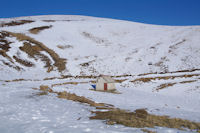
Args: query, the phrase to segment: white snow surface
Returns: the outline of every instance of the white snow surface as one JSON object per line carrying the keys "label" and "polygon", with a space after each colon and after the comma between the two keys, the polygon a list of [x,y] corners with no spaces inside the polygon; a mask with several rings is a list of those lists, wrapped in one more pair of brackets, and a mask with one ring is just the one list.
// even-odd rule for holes
{"label": "white snow surface", "polygon": [[[18,71],[1,63],[9,60],[0,55],[0,132],[5,133],[15,132],[28,133],[40,132],[45,133],[82,132],[93,132],[102,133],[107,132],[111,133],[130,132],[143,132],[137,128],[126,127],[119,125],[106,125],[103,121],[95,120],[89,120],[89,117],[93,115],[90,111],[95,110],[95,108],[79,103],[71,101],[59,99],[54,95],[40,96],[35,94],[39,91],[31,89],[43,85],[49,85],[67,82],[89,82],[84,84],[72,85],[66,85],[51,87],[55,91],[65,91],[73,93],[80,96],[84,96],[94,101],[111,104],[118,108],[133,111],[140,108],[146,108],[149,113],[160,115],[167,115],[171,117],[176,117],[193,121],[200,122],[200,69],[200,39],[200,26],[167,26],[144,24],[126,21],[93,17],[66,15],[58,15],[50,16],[38,16],[24,17],[4,19],[0,19],[0,24],[12,21],[25,20],[33,20],[34,22],[21,25],[0,27],[0,31],[6,31],[25,34],[42,43],[50,49],[54,50],[60,57],[66,59],[66,70],[60,73],[55,69],[49,73],[41,60],[35,60],[31,58],[25,53],[20,51],[19,47],[24,43],[19,41],[14,37],[7,37],[6,39],[12,42],[11,47],[7,53],[11,57],[20,52],[20,58],[28,60],[34,63],[35,67],[26,67],[16,62],[17,65],[24,69],[22,71]],[[95,79],[81,79],[73,78],[46,80],[42,79],[52,77],[59,77],[62,75],[70,75],[74,76],[79,75],[99,75],[102,74],[114,76],[121,75],[132,75],[116,79],[125,79],[124,82],[115,84],[120,94],[92,91],[90,89],[90,81]],[[173,79],[161,80],[156,80],[148,82],[130,82],[138,78],[170,76],[178,76],[183,75],[197,74],[196,76],[188,77],[178,77]],[[190,132],[160,127],[155,127],[152,131],[171,133],[182,132]],[[52,25],[52,27],[44,30],[36,34],[32,34],[28,30],[35,27],[46,26]],[[159,91],[155,91],[157,87],[166,83],[176,83]],[[28,81],[10,82],[6,82],[6,80],[22,79],[28,79]],[[181,70],[193,70],[198,69],[192,72],[175,72]],[[152,74],[141,76],[138,74],[145,74],[150,72]],[[48,53],[42,53],[47,56],[53,61]],[[64,49],[59,48],[58,45],[65,47]],[[80,65],[88,62],[87,66]],[[161,72],[166,74],[156,74]]]}

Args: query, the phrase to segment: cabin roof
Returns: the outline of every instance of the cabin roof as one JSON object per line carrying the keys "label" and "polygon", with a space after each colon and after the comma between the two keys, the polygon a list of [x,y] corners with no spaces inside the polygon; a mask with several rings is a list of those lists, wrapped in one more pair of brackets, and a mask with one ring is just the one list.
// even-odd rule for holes
{"label": "cabin roof", "polygon": [[106,81],[104,82],[111,83],[115,83],[116,81],[109,76],[105,75],[99,77],[102,78]]}

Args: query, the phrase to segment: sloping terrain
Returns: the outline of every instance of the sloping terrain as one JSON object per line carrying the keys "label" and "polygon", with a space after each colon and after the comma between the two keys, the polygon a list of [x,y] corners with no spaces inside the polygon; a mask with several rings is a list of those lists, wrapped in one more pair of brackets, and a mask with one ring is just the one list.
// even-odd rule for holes
{"label": "sloping terrain", "polygon": [[[19,132],[93,132],[98,130],[98,132],[147,132],[151,131],[162,132],[192,132],[199,131],[200,111],[200,26],[163,26],[144,24],[132,22],[92,17],[80,16],[56,15],[58,16],[40,16],[0,19],[0,97],[0,132],[13,132],[15,126]],[[163,125],[155,120],[155,124],[150,126],[145,125],[126,127],[128,123],[111,119],[112,117],[103,118],[98,111],[108,114],[128,116],[137,109],[144,109],[149,115],[159,119],[163,116]],[[118,93],[111,93],[91,91],[90,84],[95,83],[97,77],[102,74],[111,75],[117,82]],[[85,103],[90,105],[91,101],[94,104],[103,103],[107,105],[112,105],[112,109],[105,107],[97,108],[85,106]],[[182,122],[185,120],[190,123],[183,123],[183,128],[179,122],[179,127],[172,126],[171,120],[176,120],[176,118]],[[39,86],[48,86],[52,92],[39,92]],[[59,98],[59,92],[66,92],[64,100]],[[88,118],[94,118],[102,120],[106,120],[107,125],[99,121],[91,120]],[[111,125],[116,123],[122,125]],[[54,112],[49,111],[50,107]],[[97,116],[93,116],[95,111]],[[168,119],[165,115],[173,119]],[[144,121],[143,119],[136,122]]]}

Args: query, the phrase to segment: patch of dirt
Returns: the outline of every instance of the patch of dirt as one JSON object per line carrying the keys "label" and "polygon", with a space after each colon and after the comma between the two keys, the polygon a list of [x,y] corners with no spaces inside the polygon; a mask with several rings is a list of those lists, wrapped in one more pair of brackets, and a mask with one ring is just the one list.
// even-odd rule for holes
{"label": "patch of dirt", "polygon": [[[29,49],[24,51],[31,51],[34,53],[35,51],[36,53],[39,52],[35,49],[36,50],[31,50],[32,48],[31,44],[35,44],[37,47],[38,48],[42,51],[45,51],[46,52],[51,56],[55,63],[53,64],[59,71],[60,72],[64,71],[66,68],[65,63],[66,65],[66,59],[60,58],[59,55],[52,50],[47,47],[42,43],[30,37],[20,33],[18,33],[6,32],[9,34],[14,37],[15,37],[20,41],[27,41],[30,43],[24,42],[24,45],[26,45],[24,49],[28,48],[26,49]],[[31,52],[27,52],[29,53]]]}
{"label": "patch of dirt", "polygon": [[26,81],[33,81],[30,79],[15,79],[13,80],[5,80],[5,82],[13,82]]}
{"label": "patch of dirt", "polygon": [[69,45],[57,45],[58,48],[63,49],[73,48],[73,46]]}
{"label": "patch of dirt", "polygon": [[76,85],[82,83],[88,83],[86,82],[65,82],[63,83],[59,83],[51,85],[51,87],[58,86],[60,86],[68,84]]}
{"label": "patch of dirt", "polygon": [[103,44],[101,43],[109,44],[108,40],[103,39],[95,36],[90,33],[86,32],[82,32],[82,35],[85,37],[98,44]]}
{"label": "patch of dirt", "polygon": [[196,80],[190,80],[186,81],[179,82],[179,83],[183,84],[186,83],[190,83],[198,81]]}
{"label": "patch of dirt", "polygon": [[186,40],[187,39],[182,39],[182,40],[170,46],[169,49],[168,53],[171,53],[176,54],[172,52],[176,49],[177,49],[177,46],[185,42]]}
{"label": "patch of dirt", "polygon": [[160,68],[160,72],[161,71],[165,73],[169,72],[168,71],[168,66],[166,65],[165,64],[166,61],[168,61],[167,57],[165,56],[161,58],[160,61],[154,64],[149,63],[151,64],[148,65],[153,65]]}
{"label": "patch of dirt", "polygon": [[45,26],[37,27],[30,29],[29,28],[29,32],[33,34],[37,34],[43,30],[48,29],[52,27],[52,25],[48,26]]}
{"label": "patch of dirt", "polygon": [[149,73],[140,74],[137,76],[142,76],[154,74],[167,74],[180,73],[189,72],[200,71],[200,69],[192,69],[188,70],[181,70],[169,72],[164,72],[166,73],[162,72],[158,73],[159,72]]}
{"label": "patch of dirt", "polygon": [[42,20],[45,22],[55,22],[57,20]]}
{"label": "patch of dirt", "polygon": [[31,23],[35,21],[29,20],[15,20],[17,21],[13,21],[5,23],[0,24],[0,27],[11,26],[24,25],[22,24]]}
{"label": "patch of dirt", "polygon": [[149,82],[155,80],[165,80],[179,78],[189,78],[195,76],[200,76],[200,74],[184,74],[184,75],[170,76],[155,77],[144,77],[136,79],[130,82],[136,83],[134,82]]}
{"label": "patch of dirt", "polygon": [[177,83],[164,83],[166,84],[162,84],[156,88],[156,91],[158,91],[165,88],[175,85]]}
{"label": "patch of dirt", "polygon": [[116,124],[120,124],[128,127],[141,128],[149,127],[150,128],[154,128],[155,126],[160,127],[174,128],[182,130],[184,130],[184,128],[187,128],[191,130],[200,130],[200,123],[194,122],[188,121],[190,120],[185,120],[178,118],[171,118],[167,116],[159,116],[150,114],[145,110],[143,109],[135,110],[135,112],[130,112],[123,110],[118,109],[115,109],[104,112],[100,111],[95,111],[91,112],[95,114],[96,115],[89,118],[91,119],[101,120],[105,120],[107,124],[111,125]]}
{"label": "patch of dirt", "polygon": [[35,66],[32,62],[18,58],[17,56],[13,56],[13,58],[14,58],[16,62],[21,63],[19,64],[23,65],[27,67],[31,67]]}

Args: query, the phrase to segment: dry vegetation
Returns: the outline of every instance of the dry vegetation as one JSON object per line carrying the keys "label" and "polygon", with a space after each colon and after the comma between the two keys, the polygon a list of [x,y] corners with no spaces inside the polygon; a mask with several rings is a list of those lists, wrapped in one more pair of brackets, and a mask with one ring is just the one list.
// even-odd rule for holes
{"label": "dry vegetation", "polygon": [[[42,43],[30,37],[23,34],[19,33],[5,32],[8,34],[15,37],[20,41],[28,41],[28,43],[26,42],[24,42],[24,46],[20,48],[22,49],[20,50],[24,50],[28,55],[33,56],[36,54],[38,54],[39,51],[44,51],[46,52],[51,56],[55,63],[53,64],[59,71],[60,72],[64,71],[66,68],[65,63],[66,65],[66,59],[60,58],[59,55],[52,50],[47,47]],[[52,67],[47,63],[48,67]],[[30,45],[32,44],[35,44],[35,46]],[[38,56],[42,56],[41,54]],[[45,60],[49,57],[46,58],[45,56],[46,59],[43,60]],[[46,62],[50,62],[48,61],[46,61]],[[43,56],[44,58],[44,55]]]}
{"label": "dry vegetation", "polygon": [[193,130],[200,130],[200,123],[192,122],[188,120],[184,120],[179,118],[170,118],[167,116],[159,116],[150,114],[146,111],[143,109],[136,110],[135,112],[128,112],[124,110],[116,109],[114,109],[109,111],[104,112],[100,111],[94,111],[95,116],[90,117],[90,119],[93,119],[106,120],[107,125],[108,124],[121,124],[125,126],[131,127],[142,128],[148,127],[150,128],[154,128],[155,126],[160,127],[176,128],[177,129],[184,130],[184,128],[190,129]]}
{"label": "dry vegetation", "polygon": [[156,88],[156,91],[158,91],[165,88],[175,85],[177,83],[164,83],[166,84],[162,84]]}
{"label": "dry vegetation", "polygon": [[43,50],[38,46],[36,45],[37,46],[33,46],[29,43],[25,42],[22,44],[25,44],[21,47],[19,47],[21,51],[23,51],[29,55],[30,57],[35,59],[36,61],[38,58],[45,63],[45,66],[43,67],[50,69],[48,68],[54,67],[50,64],[52,63],[50,59],[48,58],[49,57],[39,52]]}
{"label": "dry vegetation", "polygon": [[15,20],[17,21],[13,21],[5,23],[0,24],[0,27],[11,26],[24,25],[22,24],[31,23],[35,21],[29,20]]}
{"label": "dry vegetation", "polygon": [[[116,108],[112,105],[103,103],[97,103],[89,99],[82,96],[78,96],[75,94],[70,93],[65,91],[63,92],[55,92],[50,88],[48,86],[42,85],[40,88],[41,93],[37,93],[38,96],[45,95],[49,94],[47,93],[52,93],[56,94],[58,98],[70,100],[77,102],[89,104],[87,105],[94,107],[101,111],[91,111],[91,112],[96,115],[90,117],[91,120],[95,119],[100,120],[105,120],[107,124],[111,125],[115,124],[119,124],[130,127],[139,128],[144,128],[148,127],[150,128],[161,127],[174,128],[182,130],[189,129],[193,131],[200,131],[200,123],[195,122],[191,122],[191,121],[178,118],[171,118],[167,116],[159,116],[150,114],[144,109],[138,109],[133,112],[128,112],[130,111],[123,110]],[[142,131],[147,132],[151,132],[151,131],[144,129],[142,129]],[[109,111],[103,111],[100,109],[105,109]]]}
{"label": "dry vegetation", "polygon": [[73,48],[73,46],[69,45],[57,45],[58,48],[63,49]]}
{"label": "dry vegetation", "polygon": [[48,22],[55,22],[57,20],[43,20],[41,21]]}
{"label": "dry vegetation", "polygon": [[12,63],[15,63],[11,60],[13,59],[9,56],[8,56],[6,52],[8,52],[10,48],[10,44],[13,43],[8,41],[7,42],[6,37],[10,37],[8,36],[10,35],[5,32],[0,32],[0,55],[1,55],[6,58]]}
{"label": "dry vegetation", "polygon": [[[82,82],[66,82],[62,83],[59,83],[51,85],[52,87],[56,86],[60,86],[69,84],[76,85],[81,83]],[[82,83],[87,83],[88,82],[84,82]]]}
{"label": "dry vegetation", "polygon": [[148,73],[140,74],[137,76],[142,76],[154,74],[169,74],[178,73],[189,72],[200,71],[200,69],[192,69],[188,70],[182,70],[169,72],[163,73],[164,72],[157,73],[159,72],[152,73]]}
{"label": "dry vegetation", "polygon": [[37,34],[43,30],[48,29],[52,27],[52,25],[48,26],[46,26],[36,27],[29,30],[29,32],[33,34]]}
{"label": "dry vegetation", "polygon": [[155,80],[165,80],[179,78],[188,78],[196,76],[200,76],[200,74],[183,74],[185,75],[180,75],[168,76],[154,77],[144,77],[136,79],[130,82],[136,83],[134,82],[149,82]]}
{"label": "dry vegetation", "polygon": [[[111,108],[112,106],[112,105],[101,103],[97,103],[89,99],[84,97],[85,96],[78,96],[75,94],[70,93],[65,91],[63,92],[56,92],[51,89],[51,88],[46,85],[41,85],[39,90],[45,92],[47,92],[47,94],[49,93],[53,93],[57,94],[57,97],[63,99],[71,100],[76,102],[85,103],[91,106],[96,107],[104,107]],[[32,88],[35,89],[37,88]]]}
{"label": "dry vegetation", "polygon": [[180,82],[181,84],[188,83],[196,82],[198,80],[189,80],[187,81],[182,81]]}
{"label": "dry vegetation", "polygon": [[16,62],[20,63],[20,64],[25,66],[28,67],[33,67],[34,65],[32,62],[25,60],[18,58],[20,57],[14,56],[12,57],[14,58]]}
{"label": "dry vegetation", "polygon": [[22,68],[16,65],[15,64],[11,57],[6,53],[9,51],[11,42],[7,40],[6,41],[6,37],[7,37],[11,36],[6,32],[1,31],[0,34],[0,55],[6,58],[7,60],[8,58],[8,62],[4,60],[1,60],[3,64],[9,67],[16,69],[18,71],[22,70]]}

